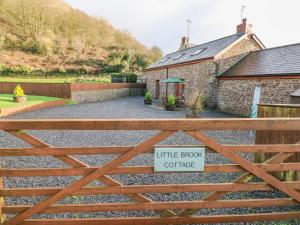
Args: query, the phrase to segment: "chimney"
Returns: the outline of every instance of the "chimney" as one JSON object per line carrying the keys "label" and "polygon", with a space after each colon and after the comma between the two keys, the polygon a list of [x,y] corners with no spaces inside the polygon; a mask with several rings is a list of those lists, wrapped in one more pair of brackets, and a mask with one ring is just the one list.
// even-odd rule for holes
{"label": "chimney", "polygon": [[189,47],[189,38],[187,37],[182,37],[180,48],[179,50],[183,50]]}
{"label": "chimney", "polygon": [[237,26],[237,33],[241,33],[252,34],[252,24],[247,24],[247,20],[245,17],[242,21],[242,23]]}

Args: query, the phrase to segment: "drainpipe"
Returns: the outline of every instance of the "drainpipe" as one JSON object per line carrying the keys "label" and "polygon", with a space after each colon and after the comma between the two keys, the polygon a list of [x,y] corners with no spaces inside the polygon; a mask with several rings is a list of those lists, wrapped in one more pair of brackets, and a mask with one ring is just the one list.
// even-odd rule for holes
{"label": "drainpipe", "polygon": [[216,78],[219,74],[219,71],[220,67],[219,69],[220,66],[218,62],[214,61],[213,62],[215,65],[215,76]]}
{"label": "drainpipe", "polygon": [[[168,95],[168,83],[166,83],[166,99]],[[169,71],[167,66],[167,78],[166,79],[170,78],[169,77]]]}
{"label": "drainpipe", "polygon": [[212,96],[214,97],[210,100],[212,101],[211,103],[211,107],[216,108],[214,107],[218,107],[218,103],[217,102],[219,89],[218,88],[218,78],[220,71],[220,63],[219,65],[218,61],[213,61],[213,62],[215,66],[214,74],[213,74],[214,76],[211,84],[209,85],[211,85],[210,96]]}

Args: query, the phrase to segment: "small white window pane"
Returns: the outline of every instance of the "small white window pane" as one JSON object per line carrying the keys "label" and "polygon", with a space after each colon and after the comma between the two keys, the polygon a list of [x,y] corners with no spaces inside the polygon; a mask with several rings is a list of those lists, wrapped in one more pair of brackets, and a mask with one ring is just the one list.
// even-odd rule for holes
{"label": "small white window pane", "polygon": [[159,63],[163,63],[167,61],[168,59],[169,61],[169,57],[165,57],[167,58],[163,58]]}
{"label": "small white window pane", "polygon": [[199,54],[205,50],[207,48],[201,48],[203,49],[199,49],[195,51],[195,52],[190,55],[193,56],[194,56]]}
{"label": "small white window pane", "polygon": [[174,60],[176,60],[180,58],[185,55],[185,53],[181,53],[183,54],[180,54],[173,59]]}

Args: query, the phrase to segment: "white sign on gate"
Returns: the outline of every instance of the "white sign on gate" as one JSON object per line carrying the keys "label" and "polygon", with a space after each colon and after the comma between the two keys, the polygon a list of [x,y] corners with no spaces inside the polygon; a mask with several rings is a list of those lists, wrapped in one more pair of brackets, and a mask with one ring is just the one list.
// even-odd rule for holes
{"label": "white sign on gate", "polygon": [[155,148],[154,168],[155,172],[187,172],[200,171],[204,171],[205,157],[205,147],[198,147],[196,148]]}

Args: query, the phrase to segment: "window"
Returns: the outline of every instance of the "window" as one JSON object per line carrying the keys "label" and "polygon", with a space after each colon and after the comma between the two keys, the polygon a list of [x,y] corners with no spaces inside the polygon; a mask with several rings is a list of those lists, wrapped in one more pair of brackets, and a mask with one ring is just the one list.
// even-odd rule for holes
{"label": "window", "polygon": [[163,58],[159,63],[163,63],[170,59],[170,57],[165,57],[167,58]]}
{"label": "window", "polygon": [[184,53],[182,53],[180,54],[173,59],[174,60],[176,60],[180,58],[186,54]]}
{"label": "window", "polygon": [[195,52],[190,55],[192,56],[199,55],[199,54],[205,50],[206,50],[206,48],[202,48],[195,51]]}

